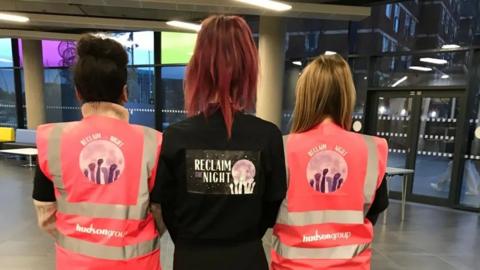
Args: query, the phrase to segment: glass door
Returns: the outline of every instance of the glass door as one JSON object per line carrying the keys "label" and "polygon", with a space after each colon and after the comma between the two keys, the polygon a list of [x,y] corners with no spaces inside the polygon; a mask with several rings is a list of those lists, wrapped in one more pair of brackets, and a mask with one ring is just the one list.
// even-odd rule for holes
{"label": "glass door", "polygon": [[[408,181],[408,192],[407,197],[416,201],[446,203],[452,196],[450,190],[460,182],[455,180],[459,157],[455,153],[459,139],[459,127],[460,101],[463,91],[380,91],[374,93],[370,98],[369,105],[373,107],[369,114],[369,133],[385,138],[388,142],[389,148],[388,167],[414,169],[415,173]],[[393,178],[389,183],[390,191],[401,191],[402,182],[398,179]]]}
{"label": "glass door", "polygon": [[[411,149],[411,133],[414,127],[412,120],[414,97],[410,96],[408,92],[399,92],[393,93],[379,93],[376,97],[376,104],[375,134],[386,139],[389,146],[388,167],[403,168],[410,168],[409,164]],[[401,191],[402,182],[392,178],[388,185],[391,191]]]}
{"label": "glass door", "polygon": [[446,94],[442,95],[425,93],[419,96],[418,95],[420,107],[418,119],[418,130],[416,138],[417,142],[415,164],[415,171],[413,183],[413,194],[439,198],[448,199],[449,197],[453,174],[454,158],[454,151],[456,148],[456,134],[458,129],[459,101],[459,97]]}

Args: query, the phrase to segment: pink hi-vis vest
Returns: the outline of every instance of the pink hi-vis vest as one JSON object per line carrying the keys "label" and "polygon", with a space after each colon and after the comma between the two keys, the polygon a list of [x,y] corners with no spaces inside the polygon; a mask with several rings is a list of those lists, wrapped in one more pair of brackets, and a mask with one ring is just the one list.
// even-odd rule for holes
{"label": "pink hi-vis vest", "polygon": [[149,128],[129,124],[125,121],[101,116],[90,116],[78,122],[49,124],[40,126],[37,133],[37,141],[39,165],[43,173],[54,182],[57,203],[56,224],[58,235],[56,242],[57,269],[80,270],[100,270],[115,269],[130,270],[145,269],[160,270],[160,256],[158,236],[153,217],[149,210],[149,194],[154,184],[155,173],[161,144],[161,133]]}
{"label": "pink hi-vis vest", "polygon": [[386,163],[388,150],[386,141],[379,138],[349,132],[332,123],[326,122],[306,132],[289,135],[286,145],[286,155],[289,173],[289,185],[286,198],[282,204],[273,233],[272,270],[305,270],[334,269],[350,270],[357,269],[370,269],[371,251],[371,243],[373,239],[373,227],[370,221],[365,218],[386,170]]}

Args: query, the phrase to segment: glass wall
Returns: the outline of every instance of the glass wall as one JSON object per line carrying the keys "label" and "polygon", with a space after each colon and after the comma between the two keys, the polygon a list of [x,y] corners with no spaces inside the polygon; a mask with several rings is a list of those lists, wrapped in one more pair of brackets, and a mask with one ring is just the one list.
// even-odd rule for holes
{"label": "glass wall", "polygon": [[[408,0],[372,6],[372,15],[363,21],[346,23],[315,20],[302,20],[288,19],[285,75],[282,128],[284,133],[288,132],[295,100],[295,84],[299,75],[311,58],[330,50],[348,57],[356,88],[357,96],[353,118],[360,123],[358,131],[365,132],[367,96],[374,92],[396,93],[389,96],[382,96],[377,108],[368,110],[378,114],[376,121],[378,136],[387,137],[390,143],[390,153],[389,166],[417,168],[410,190],[412,199],[425,202],[450,202],[444,198],[454,199],[451,190],[458,190],[459,200],[453,204],[480,208],[480,146],[480,106],[476,101],[474,106],[465,108],[467,99],[480,100],[480,95],[468,94],[472,86],[478,94],[479,61],[474,61],[472,66],[472,46],[480,45],[480,2],[472,0],[456,0],[422,1]],[[463,109],[468,113],[468,130],[463,129]],[[401,181],[393,181],[390,188],[399,192]],[[466,151],[461,157],[456,154],[459,147]],[[471,79],[474,74],[477,80]]]}
{"label": "glass wall", "polygon": [[444,86],[461,86],[466,85],[469,54],[464,51],[459,52],[428,53],[416,55],[383,56],[375,59],[372,86],[377,87],[421,87]]}
{"label": "glass wall", "polygon": [[11,39],[7,38],[1,38],[0,41],[0,126],[15,127],[17,126],[16,101],[15,91],[13,59],[12,54]]}
{"label": "glass wall", "polygon": [[[155,95],[154,54],[154,33],[151,31],[143,32],[109,33],[104,35],[114,39],[122,44],[125,48],[128,54],[129,61],[127,86],[129,91],[129,102],[125,105],[129,111],[131,122],[148,126],[155,127],[155,120],[154,99]],[[43,63],[45,68],[44,77],[46,116],[46,122],[59,122],[80,120],[81,116],[80,105],[76,97],[74,87],[73,76],[71,68],[75,60],[75,42],[71,41],[64,41],[42,40]],[[21,45],[21,40],[19,40],[20,60],[20,64],[23,64]]]}

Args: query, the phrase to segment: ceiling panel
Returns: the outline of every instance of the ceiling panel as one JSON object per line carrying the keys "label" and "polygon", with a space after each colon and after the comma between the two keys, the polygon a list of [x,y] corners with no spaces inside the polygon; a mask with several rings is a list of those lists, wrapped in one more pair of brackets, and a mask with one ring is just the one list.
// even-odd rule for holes
{"label": "ceiling panel", "polygon": [[[280,15],[292,18],[326,19],[339,20],[361,20],[370,14],[369,9],[364,7],[346,7],[335,5],[324,5],[320,3],[345,4],[346,1],[322,0],[311,0],[291,1],[294,7],[291,11],[284,13],[278,13],[255,7],[231,0],[0,0],[0,6],[6,11],[44,15],[62,15],[101,18],[127,19],[157,21],[179,20],[194,21],[199,21],[213,13],[239,14],[252,16],[263,15]],[[73,16],[64,24],[56,22],[49,22],[37,23],[32,19],[31,23],[27,25],[0,23],[0,28],[41,30],[48,31],[61,31],[73,33],[79,33],[92,30],[92,24],[82,26],[71,22],[77,21]],[[371,1],[355,1],[364,4]],[[97,30],[112,30],[108,28]]]}

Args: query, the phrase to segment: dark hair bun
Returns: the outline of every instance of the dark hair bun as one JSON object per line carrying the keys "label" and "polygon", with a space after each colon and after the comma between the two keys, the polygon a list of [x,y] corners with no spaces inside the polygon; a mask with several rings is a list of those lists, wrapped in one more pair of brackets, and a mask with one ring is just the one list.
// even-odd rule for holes
{"label": "dark hair bun", "polygon": [[76,89],[84,102],[103,102],[122,103],[122,95],[124,92],[124,88],[127,83],[127,73],[128,56],[122,45],[112,39],[98,37],[90,35],[86,35],[81,38],[77,44],[77,59],[73,70]]}
{"label": "dark hair bun", "polygon": [[122,45],[113,39],[97,37],[92,35],[84,35],[79,41],[77,45],[77,54],[80,59],[82,58],[91,57],[98,59],[109,60],[115,62],[119,66],[126,66],[128,63],[128,56],[125,51]]}

